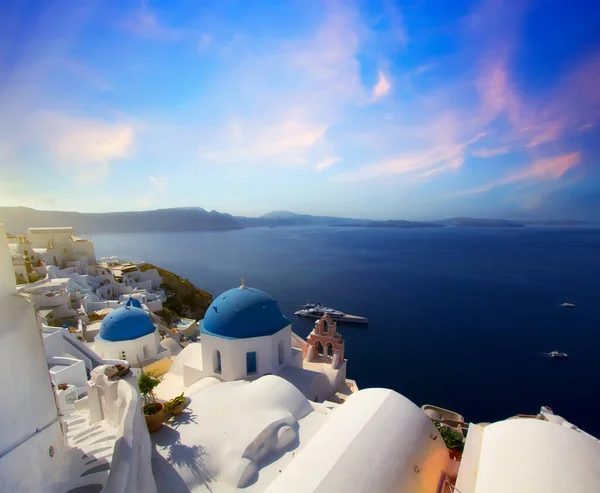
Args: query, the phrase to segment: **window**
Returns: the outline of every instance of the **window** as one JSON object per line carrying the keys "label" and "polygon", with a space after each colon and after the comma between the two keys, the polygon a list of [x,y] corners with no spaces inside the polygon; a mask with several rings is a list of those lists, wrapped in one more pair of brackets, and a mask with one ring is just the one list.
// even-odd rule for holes
{"label": "window", "polygon": [[144,358],[148,358],[149,356],[149,352],[148,347],[149,346],[145,345],[143,347],[143,356]]}
{"label": "window", "polygon": [[219,374],[222,372],[221,361],[221,354],[219,350],[216,350],[213,354],[213,370],[214,372]]}
{"label": "window", "polygon": [[256,352],[249,352],[245,354],[247,355],[246,356],[247,374],[249,375],[257,373],[257,357]]}
{"label": "window", "polygon": [[280,341],[279,344],[278,349],[279,365],[281,365],[283,364],[285,360],[285,356],[284,341]]}
{"label": "window", "polygon": [[121,351],[121,358],[122,360],[126,360],[126,355],[125,351]]}

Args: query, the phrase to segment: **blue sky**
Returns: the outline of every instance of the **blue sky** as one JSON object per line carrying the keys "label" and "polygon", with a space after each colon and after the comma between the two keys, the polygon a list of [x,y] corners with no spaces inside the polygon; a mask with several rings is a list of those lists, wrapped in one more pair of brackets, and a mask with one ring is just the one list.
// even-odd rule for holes
{"label": "blue sky", "polygon": [[79,2],[4,2],[0,21],[0,205],[24,205],[42,209],[106,211],[192,206],[251,216],[282,208],[305,213],[377,218],[431,219],[455,215],[507,217],[568,217],[592,219],[600,217],[599,121],[600,117],[600,16],[593,2],[544,0],[504,1],[352,1],[348,0],[135,2],[83,0]]}

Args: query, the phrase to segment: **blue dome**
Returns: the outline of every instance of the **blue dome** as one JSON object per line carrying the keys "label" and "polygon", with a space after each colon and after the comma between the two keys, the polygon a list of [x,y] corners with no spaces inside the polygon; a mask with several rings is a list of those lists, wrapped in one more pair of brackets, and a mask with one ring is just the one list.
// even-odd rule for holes
{"label": "blue dome", "polygon": [[129,297],[126,303],[126,306],[131,306],[139,308],[142,308],[140,301],[132,297]]}
{"label": "blue dome", "polygon": [[120,307],[112,312],[104,318],[100,326],[99,335],[104,340],[113,342],[131,340],[153,333],[155,328],[151,318],[146,312],[137,306],[140,303],[130,298],[124,307]]}
{"label": "blue dome", "polygon": [[272,335],[290,324],[289,320],[282,314],[275,300],[269,294],[257,289],[243,286],[243,287],[231,289],[223,293],[212,302],[202,322],[201,333],[231,339],[252,338]]}

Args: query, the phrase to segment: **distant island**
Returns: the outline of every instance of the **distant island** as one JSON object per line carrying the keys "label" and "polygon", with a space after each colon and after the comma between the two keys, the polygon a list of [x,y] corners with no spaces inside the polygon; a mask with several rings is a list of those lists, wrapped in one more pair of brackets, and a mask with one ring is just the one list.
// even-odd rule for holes
{"label": "distant island", "polygon": [[430,222],[423,222],[399,220],[377,221],[372,220],[359,225],[353,224],[337,224],[331,225],[337,227],[353,227],[360,226],[358,227],[377,228],[424,228],[439,227],[443,227],[446,225]]}
{"label": "distant island", "polygon": [[573,220],[527,220],[517,221],[500,219],[461,217],[455,217],[435,222],[448,226],[463,227],[470,227],[519,228],[529,226],[567,226],[584,225],[588,223],[583,221]]}
{"label": "distant island", "polygon": [[209,212],[199,207],[161,209],[148,211],[135,211],[100,213],[85,213],[61,211],[44,211],[23,207],[0,207],[0,222],[5,223],[6,230],[13,234],[25,231],[30,227],[72,226],[77,230],[91,234],[100,233],[152,232],[203,231],[217,231],[236,230],[254,227],[328,226],[343,227],[388,228],[427,228],[448,226],[453,227],[477,227],[510,228],[532,226],[574,226],[588,224],[584,221],[572,220],[527,220],[517,221],[500,219],[457,217],[435,221],[377,220],[298,214],[284,210],[271,212],[258,217],[235,216],[213,210]]}

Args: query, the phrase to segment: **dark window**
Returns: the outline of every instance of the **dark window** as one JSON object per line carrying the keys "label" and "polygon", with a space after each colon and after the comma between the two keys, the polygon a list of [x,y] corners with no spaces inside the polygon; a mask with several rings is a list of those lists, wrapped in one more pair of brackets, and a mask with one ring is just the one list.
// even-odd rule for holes
{"label": "dark window", "polygon": [[284,341],[280,341],[279,344],[278,349],[278,353],[279,365],[281,365],[283,364],[285,360],[285,356]]}
{"label": "dark window", "polygon": [[213,361],[213,368],[214,372],[220,374],[222,370],[221,363],[221,356],[220,351],[216,350],[214,354]]}
{"label": "dark window", "polygon": [[248,352],[247,354],[246,352],[247,373],[248,375],[252,374],[257,373],[257,357],[256,352]]}

